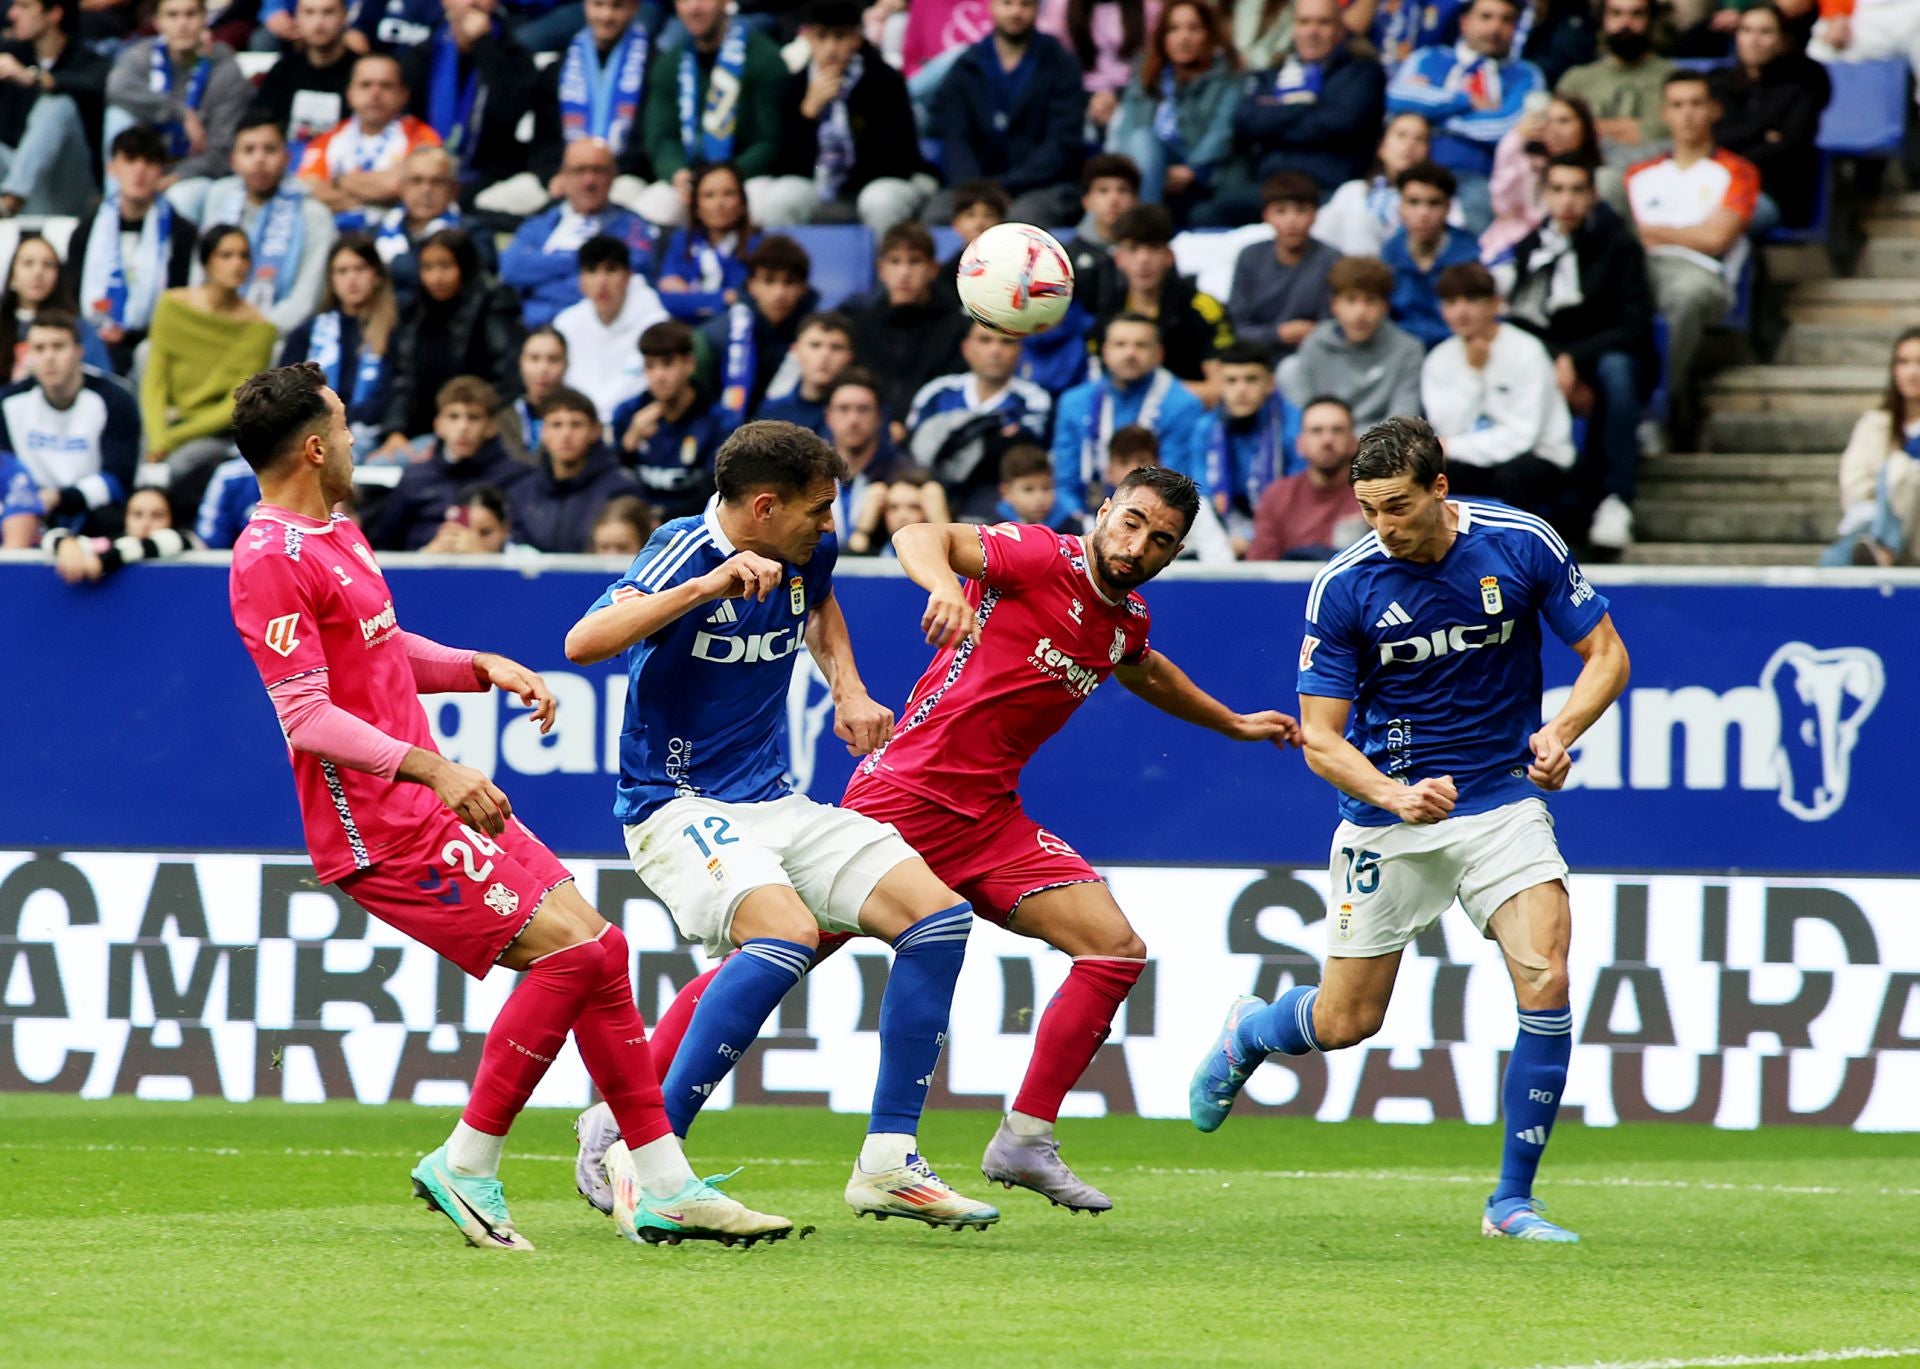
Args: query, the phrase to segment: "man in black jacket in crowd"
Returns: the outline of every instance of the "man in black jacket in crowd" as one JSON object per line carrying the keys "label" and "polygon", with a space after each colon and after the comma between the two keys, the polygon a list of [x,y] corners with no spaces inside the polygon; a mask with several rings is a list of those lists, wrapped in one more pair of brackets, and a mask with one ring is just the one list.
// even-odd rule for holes
{"label": "man in black jacket in crowd", "polygon": [[1508,319],[1540,337],[1554,357],[1559,386],[1575,411],[1594,418],[1580,458],[1579,483],[1594,509],[1588,542],[1605,550],[1618,550],[1632,542],[1632,509],[1639,456],[1637,433],[1645,400],[1659,372],[1652,327],[1654,308],[1644,252],[1629,224],[1596,197],[1593,169],[1575,156],[1554,157],[1546,170],[1547,220],[1514,249],[1514,281],[1508,293]]}
{"label": "man in black jacket in crowd", "polygon": [[816,223],[863,223],[876,235],[917,213],[933,182],[914,183],[927,170],[920,154],[912,107],[905,80],[861,34],[861,6],[854,0],[816,0],[806,8],[803,29],[811,48],[811,62],[790,75],[783,96],[782,140],[773,175],[802,178],[816,187],[818,198],[810,220]]}
{"label": "man in black jacket in crowd", "polygon": [[1232,226],[1257,220],[1261,210],[1260,185],[1277,170],[1299,171],[1315,179],[1323,198],[1344,182],[1364,175],[1374,155],[1385,110],[1386,76],[1378,60],[1352,51],[1335,0],[1296,0],[1292,48],[1276,68],[1248,75],[1234,119],[1235,155],[1222,170],[1213,196],[1193,213],[1198,226]]}
{"label": "man in black jacket in crowd", "polygon": [[[935,95],[933,125],[942,143],[943,170],[949,184],[984,179],[997,180],[1013,197],[1010,219],[1049,227],[1077,219],[1077,179],[1083,157],[1087,96],[1077,60],[1056,38],[1035,32],[1038,0],[992,0],[994,31],[967,50],[955,63]],[[952,217],[949,196],[937,193],[923,215],[928,222],[945,223]]]}
{"label": "man in black jacket in crowd", "polygon": [[10,217],[31,205],[36,212],[78,214],[99,183],[101,134],[106,82],[111,64],[73,36],[79,13],[78,0],[50,4],[40,0],[14,0],[8,10],[10,40],[0,45],[0,173],[0,214]]}

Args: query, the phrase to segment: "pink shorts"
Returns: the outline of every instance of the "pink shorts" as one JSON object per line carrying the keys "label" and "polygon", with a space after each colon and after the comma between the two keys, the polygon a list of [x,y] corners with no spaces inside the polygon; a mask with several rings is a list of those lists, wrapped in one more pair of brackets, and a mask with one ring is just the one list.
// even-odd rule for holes
{"label": "pink shorts", "polygon": [[891,823],[940,878],[971,903],[977,915],[1005,926],[1023,898],[1053,888],[1102,880],[1074,848],[1027,816],[1017,797],[1011,797],[979,818],[963,815],[883,780],[857,776],[841,804],[883,823]]}
{"label": "pink shorts", "polygon": [[414,847],[385,856],[376,866],[344,877],[337,886],[369,913],[441,955],[475,978],[483,978],[526,926],[547,894],[573,876],[515,816],[497,838],[486,836],[464,825],[454,813],[442,809],[436,821],[423,827]]}

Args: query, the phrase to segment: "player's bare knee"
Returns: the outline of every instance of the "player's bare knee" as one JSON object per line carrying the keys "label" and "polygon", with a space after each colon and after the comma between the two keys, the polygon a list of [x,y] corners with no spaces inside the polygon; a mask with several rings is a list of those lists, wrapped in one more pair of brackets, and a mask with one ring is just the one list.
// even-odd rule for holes
{"label": "player's bare knee", "polygon": [[1538,1011],[1563,1007],[1569,1002],[1570,976],[1564,960],[1553,960],[1538,965],[1514,966],[1517,1004],[1524,1011]]}
{"label": "player's bare knee", "polygon": [[1130,926],[1123,924],[1120,928],[1102,934],[1099,939],[1100,949],[1088,953],[1097,956],[1121,959],[1145,960],[1147,953],[1145,943]]}
{"label": "player's bare knee", "polygon": [[1328,1013],[1323,1005],[1316,1010],[1314,1022],[1315,1039],[1323,1051],[1343,1049],[1359,1044],[1377,1034],[1384,1020],[1384,1011],[1365,1005],[1335,1009]]}

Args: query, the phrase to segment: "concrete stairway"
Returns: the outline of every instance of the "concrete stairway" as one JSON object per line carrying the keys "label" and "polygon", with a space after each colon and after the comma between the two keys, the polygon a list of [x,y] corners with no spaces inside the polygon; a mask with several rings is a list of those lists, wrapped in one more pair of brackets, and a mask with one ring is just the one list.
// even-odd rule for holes
{"label": "concrete stairway", "polygon": [[1623,558],[1630,563],[1661,565],[1812,565],[1831,538],[1838,518],[1837,461],[1856,419],[1882,399],[1893,341],[1904,328],[1920,325],[1920,194],[1886,195],[1865,206],[1860,223],[1868,238],[1856,278],[1831,279],[1806,251],[1771,262],[1776,280],[1785,279],[1786,333],[1772,365],[1733,365],[1717,372],[1707,385],[1701,452],[1648,459],[1642,466],[1636,513],[1638,542]]}

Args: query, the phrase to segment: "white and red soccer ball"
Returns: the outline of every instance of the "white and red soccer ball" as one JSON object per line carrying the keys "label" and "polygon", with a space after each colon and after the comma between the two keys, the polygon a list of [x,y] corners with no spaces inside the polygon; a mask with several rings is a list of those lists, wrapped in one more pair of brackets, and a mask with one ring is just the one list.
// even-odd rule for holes
{"label": "white and red soccer ball", "polygon": [[1046,231],[1028,224],[1004,223],[985,230],[968,245],[958,265],[957,290],[966,312],[980,324],[1008,336],[1023,337],[1044,331],[1058,323],[1071,305],[1074,282],[1073,268],[1064,247]]}

